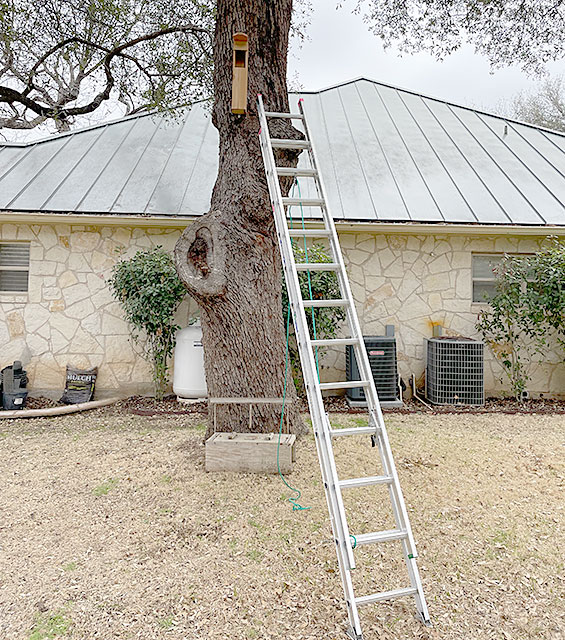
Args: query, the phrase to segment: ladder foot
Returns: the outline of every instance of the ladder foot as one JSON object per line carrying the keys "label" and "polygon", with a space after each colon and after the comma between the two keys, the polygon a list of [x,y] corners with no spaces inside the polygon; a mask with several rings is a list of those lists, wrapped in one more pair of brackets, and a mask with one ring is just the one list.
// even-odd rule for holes
{"label": "ladder foot", "polygon": [[349,626],[346,632],[348,637],[352,640],[363,640],[363,636],[362,633],[357,633],[351,626]]}
{"label": "ladder foot", "polygon": [[424,615],[422,612],[418,611],[416,618],[427,627],[431,627],[433,626],[430,618],[428,615]]}

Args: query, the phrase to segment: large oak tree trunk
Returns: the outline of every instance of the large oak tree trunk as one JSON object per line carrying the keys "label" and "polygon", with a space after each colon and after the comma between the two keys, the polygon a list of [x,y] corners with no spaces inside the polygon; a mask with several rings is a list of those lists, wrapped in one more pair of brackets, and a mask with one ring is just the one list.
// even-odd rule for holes
{"label": "large oak tree trunk", "polygon": [[[210,212],[184,230],[175,250],[175,259],[180,276],[201,308],[205,367],[209,397],[281,397],[283,393],[285,338],[281,307],[281,272],[278,247],[258,137],[259,123],[257,116],[256,95],[262,93],[267,110],[288,111],[286,76],[288,40],[293,0],[218,0],[214,50],[214,73],[215,101],[213,109],[213,122],[219,132],[219,172],[212,196]],[[248,114],[241,116],[231,114],[232,57],[232,37],[235,32],[245,32],[249,38]],[[222,431],[249,431],[249,407],[231,406],[217,408],[217,430]],[[253,431],[271,432],[279,429],[280,405],[253,409]],[[291,431],[304,431],[297,409],[294,385],[289,370],[288,391]],[[288,121],[273,120],[270,124],[273,137],[301,137]],[[279,165],[288,166],[297,162],[296,153],[281,152],[276,159]],[[288,183],[282,189],[288,191]]]}

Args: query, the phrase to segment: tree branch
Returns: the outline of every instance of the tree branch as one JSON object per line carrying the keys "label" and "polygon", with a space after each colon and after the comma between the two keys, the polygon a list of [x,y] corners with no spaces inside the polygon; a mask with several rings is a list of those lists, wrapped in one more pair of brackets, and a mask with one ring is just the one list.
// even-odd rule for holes
{"label": "tree branch", "polygon": [[[56,44],[40,57],[32,67],[28,75],[26,86],[22,91],[6,86],[0,86],[0,102],[4,102],[9,104],[18,103],[35,113],[43,118],[50,118],[60,121],[65,121],[70,117],[91,113],[97,109],[101,103],[108,99],[115,84],[115,79],[112,72],[112,62],[117,57],[122,57],[134,62],[150,81],[151,78],[146,69],[132,56],[124,52],[128,49],[140,43],[154,40],[162,36],[175,33],[184,33],[205,34],[211,37],[210,30],[191,24],[178,27],[168,27],[130,40],[112,49],[80,37],[70,37]],[[34,90],[39,93],[43,93],[41,89],[35,85],[34,77],[49,57],[70,44],[82,44],[86,47],[97,49],[106,53],[101,63],[103,67],[106,80],[105,86],[90,102],[85,105],[74,107],[60,108],[73,99],[73,91],[70,96],[61,92],[58,103],[53,106],[45,106],[28,95]]]}

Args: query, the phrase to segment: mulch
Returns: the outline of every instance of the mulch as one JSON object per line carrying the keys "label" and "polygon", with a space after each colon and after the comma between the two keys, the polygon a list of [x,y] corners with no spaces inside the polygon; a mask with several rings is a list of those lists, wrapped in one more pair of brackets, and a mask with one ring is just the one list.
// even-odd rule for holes
{"label": "mulch", "polygon": [[[541,398],[520,402],[512,398],[487,398],[483,406],[457,405],[436,406],[432,405],[427,406],[413,398],[405,401],[404,406],[400,408],[383,409],[385,413],[404,414],[422,413],[433,415],[458,413],[475,414],[495,413],[512,414],[565,414],[565,401]],[[170,394],[159,402],[150,397],[135,395],[120,401],[106,410],[130,415],[149,416],[170,415],[186,415],[197,414],[208,416],[207,401],[193,402],[179,402],[174,394]],[[366,409],[350,406],[344,397],[327,397],[325,401],[326,410],[331,413],[344,413],[353,414],[364,413]],[[37,409],[66,406],[62,403],[43,396],[34,397],[28,396],[25,409]],[[300,412],[308,412],[308,406],[306,398],[300,398]]]}

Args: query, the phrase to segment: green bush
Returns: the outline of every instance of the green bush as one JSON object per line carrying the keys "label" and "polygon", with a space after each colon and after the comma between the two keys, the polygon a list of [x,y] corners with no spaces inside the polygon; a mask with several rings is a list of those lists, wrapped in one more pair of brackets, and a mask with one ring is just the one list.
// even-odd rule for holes
{"label": "green bush", "polygon": [[[334,272],[322,271],[313,271],[309,272],[299,272],[298,276],[303,299],[329,299],[341,297],[338,279]],[[311,336],[320,339],[330,339],[336,336],[340,325],[345,318],[345,310],[340,307],[322,307],[305,310]],[[315,242],[311,246],[305,247],[293,242],[294,255],[296,263],[315,262],[332,262],[331,257],[323,245]],[[289,352],[292,374],[298,391],[303,391],[303,384],[300,361],[295,337],[292,335],[289,342]],[[288,310],[288,296],[285,284],[283,281],[283,318],[286,326],[286,322]],[[316,348],[317,361],[325,351],[321,348]]]}
{"label": "green bush", "polygon": [[476,326],[508,377],[513,394],[520,400],[529,379],[529,367],[534,356],[544,357],[549,349],[557,345],[561,350],[565,349],[565,247],[555,240],[551,246],[535,254],[526,256],[506,256],[495,272],[496,278],[496,293],[487,300],[491,307],[480,312]]}
{"label": "green bush", "polygon": [[120,261],[114,266],[109,283],[114,298],[120,302],[125,316],[132,329],[132,339],[142,348],[142,354],[153,366],[153,380],[157,400],[162,400],[168,383],[169,361],[173,352],[175,335],[179,327],[173,321],[175,313],[187,292],[177,274],[171,256],[160,246],[153,249],[140,250],[132,258]]}

